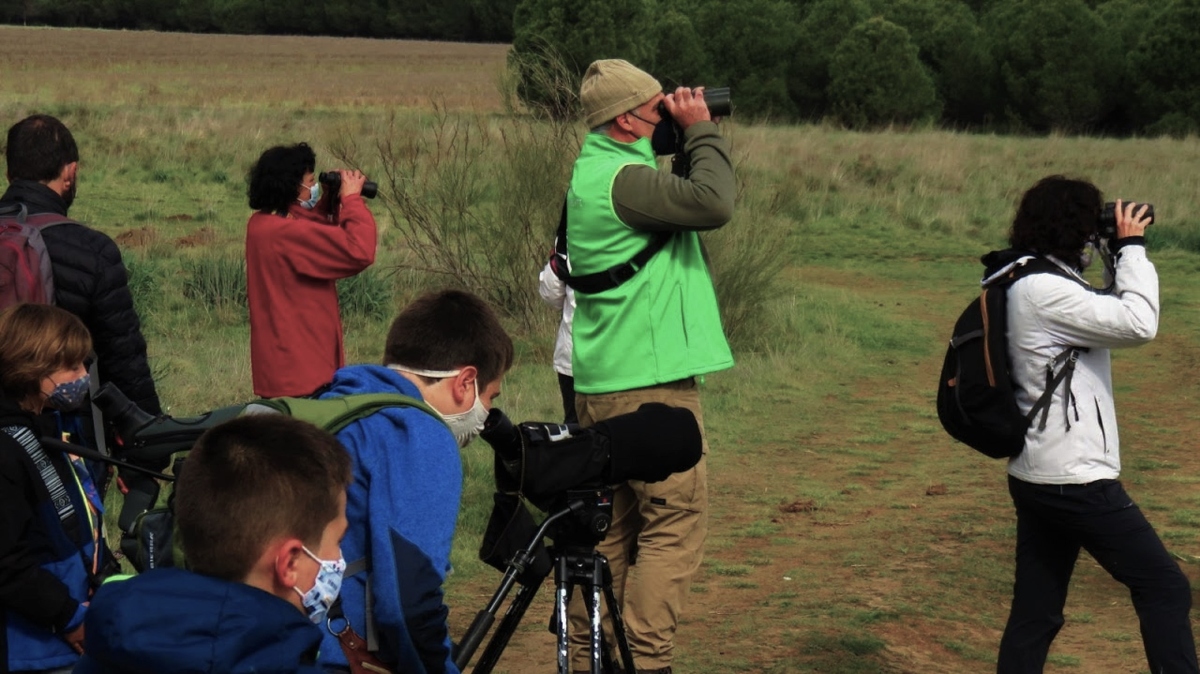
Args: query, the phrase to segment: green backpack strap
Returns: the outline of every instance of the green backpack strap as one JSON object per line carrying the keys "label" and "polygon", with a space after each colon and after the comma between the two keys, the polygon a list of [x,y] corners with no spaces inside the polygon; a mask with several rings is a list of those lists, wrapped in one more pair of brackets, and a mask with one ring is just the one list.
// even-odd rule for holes
{"label": "green backpack strap", "polygon": [[371,393],[321,399],[287,397],[257,400],[246,407],[253,412],[255,406],[264,407],[311,423],[335,434],[350,424],[383,409],[401,407],[410,407],[418,409],[445,424],[441,415],[426,403],[413,397],[395,393]]}

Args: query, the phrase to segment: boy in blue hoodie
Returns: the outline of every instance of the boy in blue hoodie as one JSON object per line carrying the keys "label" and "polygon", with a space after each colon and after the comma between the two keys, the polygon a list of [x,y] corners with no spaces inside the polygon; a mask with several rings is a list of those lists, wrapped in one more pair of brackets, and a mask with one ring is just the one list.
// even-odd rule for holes
{"label": "boy in blue hoodie", "polygon": [[[354,474],[347,501],[348,528],[342,547],[350,566],[341,593],[345,623],[390,670],[404,673],[459,674],[453,662],[441,586],[450,567],[449,556],[457,518],[463,477],[459,450],[478,435],[513,359],[513,344],[487,303],[468,292],[445,290],[424,295],[405,307],[390,327],[382,365],[355,365],[339,369],[325,398],[364,393],[398,393],[422,400],[439,413],[440,419],[415,408],[387,408],[345,427],[337,436],[353,457]],[[348,671],[347,660],[336,636],[326,627],[319,662],[328,672]]]}
{"label": "boy in blue hoodie", "polygon": [[174,491],[179,540],[191,569],[159,568],[128,580],[106,583],[95,595],[86,619],[85,654],[74,670],[77,674],[114,674],[120,672],[243,674],[319,673],[315,660],[322,633],[313,623],[324,624],[326,612],[335,599],[345,566],[338,544],[346,529],[346,488],[351,478],[350,458],[332,435],[310,424],[280,414],[239,417],[208,430],[187,457]]}

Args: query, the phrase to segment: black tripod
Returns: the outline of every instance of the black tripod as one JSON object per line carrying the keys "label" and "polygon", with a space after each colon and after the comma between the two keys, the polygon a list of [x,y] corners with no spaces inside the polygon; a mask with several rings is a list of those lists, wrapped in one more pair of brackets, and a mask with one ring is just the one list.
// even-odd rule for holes
{"label": "black tripod", "polygon": [[567,505],[545,519],[526,547],[510,561],[501,584],[485,609],[479,612],[464,636],[455,655],[455,664],[462,672],[490,629],[501,605],[514,584],[521,586],[473,670],[473,674],[490,674],[549,571],[522,578],[533,562],[544,537],[549,535],[556,543],[547,549],[553,562],[556,592],[554,613],[551,619],[551,631],[557,635],[557,670],[559,674],[569,674],[568,603],[575,587],[579,587],[590,619],[590,674],[615,674],[616,670],[603,635],[600,599],[603,593],[624,672],[633,673],[635,669],[618,603],[613,589],[611,572],[606,558],[595,550],[595,545],[605,537],[611,522],[613,491],[610,487],[587,490],[571,490],[566,493]]}

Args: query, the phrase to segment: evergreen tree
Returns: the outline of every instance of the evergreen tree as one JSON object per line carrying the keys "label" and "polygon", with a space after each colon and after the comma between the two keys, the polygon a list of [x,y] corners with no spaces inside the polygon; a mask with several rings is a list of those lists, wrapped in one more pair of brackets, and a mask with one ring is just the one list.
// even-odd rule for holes
{"label": "evergreen tree", "polygon": [[844,37],[856,26],[870,17],[870,9],[863,0],[814,0],[807,7],[798,27],[798,37],[793,56],[790,61],[787,85],[789,95],[796,105],[801,118],[819,119],[825,115],[829,108],[827,89],[830,83],[829,66],[833,53]]}
{"label": "evergreen tree", "polygon": [[708,61],[712,81],[707,83],[711,86],[731,86],[739,115],[754,118],[795,118],[796,109],[787,92],[788,63],[797,46],[796,12],[793,6],[782,0],[729,0],[709,2],[697,10],[696,23]]}
{"label": "evergreen tree", "polygon": [[932,119],[941,111],[933,80],[920,61],[918,50],[905,29],[877,16],[855,27],[838,46],[831,59],[829,95],[833,113],[842,123],[855,128],[879,126],[894,123],[909,123]]}
{"label": "evergreen tree", "polygon": [[992,53],[999,64],[1002,102],[1011,122],[1037,130],[1085,131],[1093,129],[1114,107],[1114,96],[1118,83],[1112,74],[1119,71],[1121,59],[1114,41],[1108,38],[1104,25],[1082,0],[1000,0],[984,18],[985,30],[993,46]]}
{"label": "evergreen tree", "polygon": [[960,0],[893,0],[882,3],[882,16],[907,30],[914,44],[918,47],[920,59],[932,76],[944,106],[943,120],[954,126],[978,126],[985,122],[994,111],[994,65],[980,26],[968,6]]}
{"label": "evergreen tree", "polygon": [[[653,20],[647,4],[641,0],[519,0],[514,13],[514,38],[509,64],[519,73],[518,95],[528,104],[557,116],[573,114],[579,82],[588,65],[597,59],[622,58],[642,68],[650,67],[657,46],[652,32]],[[558,65],[569,78],[564,83],[555,75],[553,83],[546,82],[545,74],[559,72]]]}
{"label": "evergreen tree", "polygon": [[1128,96],[1131,89],[1136,92],[1143,120],[1149,122],[1147,130],[1153,133],[1167,133],[1178,136],[1200,132],[1200,55],[1200,34],[1196,31],[1200,23],[1200,0],[1173,0],[1150,21],[1131,57],[1131,64],[1136,84],[1122,83],[1122,91]]}
{"label": "evergreen tree", "polygon": [[657,45],[652,71],[667,90],[677,86],[694,86],[711,83],[712,78],[704,43],[686,10],[669,0],[664,0],[663,11],[656,20],[653,32]]}

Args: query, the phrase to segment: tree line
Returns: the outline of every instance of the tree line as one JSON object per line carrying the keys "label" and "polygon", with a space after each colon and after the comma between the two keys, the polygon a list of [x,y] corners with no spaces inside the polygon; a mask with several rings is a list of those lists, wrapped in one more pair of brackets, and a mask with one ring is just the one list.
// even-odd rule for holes
{"label": "tree line", "polygon": [[211,33],[286,35],[321,35],[479,42],[509,42],[512,38],[512,16],[518,0],[300,0],[60,0],[0,0],[0,23],[38,25]]}
{"label": "tree line", "polygon": [[1200,130],[1200,0],[653,0],[523,0],[515,7],[513,60],[524,69],[521,92],[529,102],[545,104],[552,94],[537,73],[546,59],[562,61],[577,78],[594,58],[622,56],[652,71],[665,84],[732,85],[737,115],[777,121],[832,120],[852,128],[936,123],[948,128],[998,131],[1186,135]]}
{"label": "tree line", "polygon": [[732,85],[738,116],[776,121],[829,120],[854,128],[935,123],[949,128],[999,131],[1187,135],[1200,130],[1200,0],[438,0],[174,0],[0,0],[0,21],[12,23],[257,34],[311,34],[514,43],[510,58],[521,76],[519,91],[527,103],[562,113],[572,108],[569,94],[592,59],[622,57],[657,75],[664,85]]}

